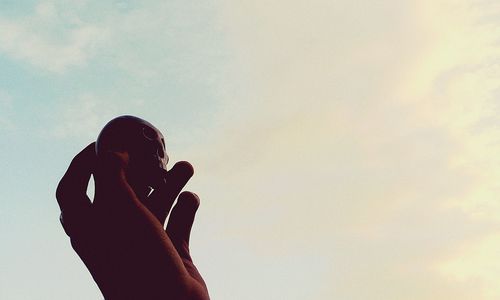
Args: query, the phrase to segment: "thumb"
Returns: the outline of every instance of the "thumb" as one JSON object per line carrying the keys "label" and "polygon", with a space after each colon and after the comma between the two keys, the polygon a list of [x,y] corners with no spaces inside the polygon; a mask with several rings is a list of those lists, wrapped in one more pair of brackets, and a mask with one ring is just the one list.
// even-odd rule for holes
{"label": "thumb", "polygon": [[128,152],[109,151],[104,153],[100,153],[97,157],[98,157],[98,170],[100,173],[104,173],[108,175],[115,174],[120,172],[128,168],[129,160],[130,160]]}
{"label": "thumb", "polygon": [[126,178],[126,172],[128,168],[129,156],[127,152],[114,152],[111,151],[98,155],[96,170],[94,175],[95,183],[95,198],[94,203],[98,205],[104,204],[104,202],[109,202],[109,204],[117,202],[121,203],[124,198],[132,198],[136,197]]}
{"label": "thumb", "polygon": [[182,258],[191,259],[189,253],[189,243],[190,235],[196,212],[200,204],[199,196],[191,192],[184,192],[179,195],[177,203],[172,210],[167,226],[166,231],[173,243]]}

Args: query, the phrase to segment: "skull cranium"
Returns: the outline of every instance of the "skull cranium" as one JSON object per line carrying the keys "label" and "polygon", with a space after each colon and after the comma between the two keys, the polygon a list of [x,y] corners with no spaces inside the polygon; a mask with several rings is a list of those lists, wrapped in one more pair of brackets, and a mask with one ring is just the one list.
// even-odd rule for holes
{"label": "skull cranium", "polygon": [[165,173],[168,160],[168,156],[166,153],[165,141],[161,132],[149,122],[137,117],[125,115],[116,118],[107,123],[102,130],[99,135],[96,142],[96,153],[99,156],[109,151],[124,151],[128,152],[130,158],[129,165],[129,174],[128,178],[137,193],[136,187],[141,190],[155,188],[162,182]]}

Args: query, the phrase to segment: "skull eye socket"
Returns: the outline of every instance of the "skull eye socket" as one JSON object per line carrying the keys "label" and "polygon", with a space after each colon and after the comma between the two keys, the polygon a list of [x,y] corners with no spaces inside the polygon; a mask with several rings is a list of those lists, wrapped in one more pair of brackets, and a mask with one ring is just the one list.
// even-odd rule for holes
{"label": "skull eye socket", "polygon": [[143,127],[143,133],[144,137],[145,137],[149,140],[156,140],[157,136],[156,132],[152,129],[147,127]]}
{"label": "skull eye socket", "polygon": [[160,158],[164,158],[165,156],[165,154],[162,148],[163,147],[159,147],[157,151],[157,153]]}

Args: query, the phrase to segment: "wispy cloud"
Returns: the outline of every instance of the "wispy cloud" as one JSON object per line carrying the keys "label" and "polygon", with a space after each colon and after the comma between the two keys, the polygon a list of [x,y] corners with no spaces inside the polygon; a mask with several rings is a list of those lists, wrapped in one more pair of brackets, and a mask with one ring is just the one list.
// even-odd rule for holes
{"label": "wispy cloud", "polygon": [[[61,73],[94,60],[123,73],[128,79],[106,88],[94,86],[55,106],[46,135],[55,138],[94,139],[103,124],[118,114],[138,112],[176,121],[162,121],[161,128],[177,125],[188,148],[182,155],[193,163],[197,172],[189,184],[203,201],[193,232],[193,252],[216,299],[252,299],[259,298],[314,299],[498,299],[498,268],[494,262],[499,246],[500,207],[497,200],[500,179],[498,101],[500,84],[498,4],[488,1],[349,1],[222,1],[202,7],[179,2],[111,5],[103,15],[93,8],[93,18],[81,13],[89,2],[81,1],[76,7],[64,8],[63,2],[43,1],[28,18],[0,18],[0,52],[48,71]],[[248,290],[248,282],[256,282],[254,290]],[[208,112],[214,116],[203,119],[200,115]]]}
{"label": "wispy cloud", "polygon": [[[467,1],[424,2],[414,3],[387,1],[362,9],[354,3],[314,1],[304,6],[297,2],[275,3],[241,2],[226,5],[226,19],[238,54],[234,69],[242,83],[226,88],[225,108],[213,130],[222,133],[206,143],[203,154],[193,148],[197,172],[210,182],[196,182],[207,199],[221,202],[231,214],[217,212],[216,206],[208,204],[211,215],[221,217],[220,224],[211,220],[222,231],[237,238],[243,235],[248,239],[247,246],[257,253],[286,253],[299,256],[302,251],[314,249],[315,257],[325,259],[331,270],[327,277],[304,280],[302,288],[314,294],[316,279],[326,287],[322,299],[406,299],[412,295],[417,299],[469,298],[494,299],[498,292],[491,283],[500,278],[500,273],[470,266],[481,253],[495,253],[496,245],[480,242],[485,251],[460,251],[463,245],[472,245],[496,232],[500,220],[497,201],[499,175],[498,144],[500,137],[497,119],[500,78],[497,65],[500,55],[498,23],[484,20],[495,8],[485,3],[472,5]],[[286,276],[278,271],[273,277]]]}
{"label": "wispy cloud", "polygon": [[58,120],[56,128],[53,128],[51,134],[56,138],[79,137],[89,137],[94,136],[100,131],[99,124],[102,124],[110,114],[108,105],[104,102],[92,95],[80,95],[76,100],[66,104],[63,104],[60,111],[55,114]]}
{"label": "wispy cloud", "polygon": [[500,250],[500,235],[498,232],[474,240],[474,242],[465,244],[458,248],[454,254],[450,256],[449,260],[442,262],[438,267],[438,271],[445,276],[463,284],[474,282],[477,286],[478,297],[482,299],[498,299],[500,296],[500,289],[497,283],[500,275],[498,271],[500,266],[498,262],[498,254]]}
{"label": "wispy cloud", "polygon": [[[95,50],[106,37],[105,28],[99,28],[93,24],[85,23],[67,9],[63,9],[61,1],[42,1],[36,7],[32,15],[14,18],[0,16],[0,51],[13,58],[22,61],[39,68],[53,72],[62,73],[70,67],[85,65],[93,55]],[[76,10],[79,8],[72,5],[72,9]]]}
{"label": "wispy cloud", "polygon": [[108,98],[99,97],[93,94],[81,94],[74,99],[70,99],[66,102],[62,102],[54,111],[47,123],[53,125],[40,133],[47,138],[64,139],[71,138],[82,139],[89,141],[95,140],[98,134],[102,128],[108,121],[117,116],[127,114],[131,114],[131,111],[135,111],[143,105],[141,101],[119,101],[112,97]]}
{"label": "wispy cloud", "polygon": [[[38,3],[29,15],[17,16],[13,17],[0,14],[0,52],[15,59],[50,72],[62,73],[72,67],[87,66],[92,59],[133,75],[139,81],[147,82],[175,74],[179,80],[201,80],[193,75],[200,66],[210,65],[215,62],[203,58],[209,55],[214,59],[219,55],[212,45],[218,41],[212,27],[202,26],[208,17],[199,13],[211,11],[211,5],[182,5],[178,3],[161,3],[150,1],[133,4],[122,2],[103,3],[88,1],[69,2],[64,0],[45,0]],[[204,47],[197,46],[205,43]]]}

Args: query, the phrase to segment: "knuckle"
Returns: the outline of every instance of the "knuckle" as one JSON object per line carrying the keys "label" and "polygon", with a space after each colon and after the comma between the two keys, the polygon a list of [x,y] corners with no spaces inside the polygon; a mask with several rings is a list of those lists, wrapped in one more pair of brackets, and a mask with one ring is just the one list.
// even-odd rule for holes
{"label": "knuckle", "polygon": [[68,222],[65,222],[62,211],[59,218],[59,219],[62,227],[67,236],[71,237],[71,231],[67,223]]}
{"label": "knuckle", "polygon": [[59,183],[56,189],[56,199],[60,202],[67,198],[68,191],[67,186],[67,185],[65,182],[65,178],[63,177]]}
{"label": "knuckle", "polygon": [[179,197],[180,202],[181,200],[182,205],[188,208],[192,209],[197,210],[200,205],[200,200],[198,196],[194,193],[190,192],[183,192]]}

